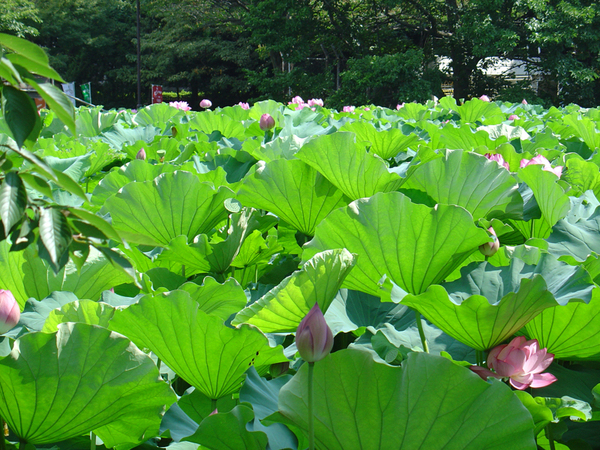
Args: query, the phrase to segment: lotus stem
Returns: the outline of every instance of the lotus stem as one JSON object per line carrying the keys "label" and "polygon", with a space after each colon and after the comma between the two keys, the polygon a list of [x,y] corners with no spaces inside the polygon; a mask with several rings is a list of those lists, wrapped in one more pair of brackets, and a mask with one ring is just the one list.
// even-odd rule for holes
{"label": "lotus stem", "polygon": [[476,364],[479,366],[483,366],[483,352],[480,350],[476,350]]}
{"label": "lotus stem", "polygon": [[90,433],[91,445],[91,450],[96,450],[96,436],[94,432],[92,432]]}
{"label": "lotus stem", "polygon": [[162,362],[160,358],[157,358],[157,368],[159,372],[159,376],[160,376],[161,362]]}
{"label": "lotus stem", "polygon": [[555,450],[555,445],[554,440],[552,435],[552,431],[549,423],[546,427],[546,433],[549,443],[550,450]]}
{"label": "lotus stem", "polygon": [[314,433],[314,401],[313,382],[314,366],[314,362],[308,362],[308,423],[309,445],[309,450],[315,450]]}
{"label": "lotus stem", "polygon": [[415,310],[416,320],[419,333],[423,348],[424,353],[429,353],[429,351],[428,346],[423,327],[421,319],[421,315],[419,311]]}
{"label": "lotus stem", "polygon": [[211,412],[215,411],[217,408],[217,399],[213,399],[215,398],[211,399]]}

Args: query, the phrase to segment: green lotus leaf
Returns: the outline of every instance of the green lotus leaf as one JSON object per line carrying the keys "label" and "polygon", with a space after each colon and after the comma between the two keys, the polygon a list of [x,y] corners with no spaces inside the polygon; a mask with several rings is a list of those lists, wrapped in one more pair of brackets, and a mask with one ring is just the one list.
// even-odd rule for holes
{"label": "green lotus leaf", "polygon": [[571,266],[558,261],[548,254],[544,254],[536,266],[528,266],[516,258],[512,260],[510,266],[497,268],[486,262],[480,263],[473,263],[463,269],[461,279],[441,286],[431,286],[428,291],[418,296],[405,296],[400,302],[417,310],[438,327],[451,336],[477,350],[488,350],[511,336],[545,309],[567,304],[570,299],[589,301],[594,286],[588,274],[583,268]]}
{"label": "green lotus leaf", "polygon": [[222,220],[226,218],[228,213],[223,204],[226,199],[234,196],[230,189],[221,186],[217,191],[209,184],[200,182],[197,176],[190,172],[163,173],[153,181],[137,182],[129,183],[118,193],[106,200],[105,207],[111,213],[113,227],[129,242],[157,246],[166,246],[177,236],[187,236],[189,242],[198,234],[206,233]]}
{"label": "green lotus leaf", "polygon": [[419,166],[406,180],[401,188],[418,190],[424,192],[434,199],[436,203],[457,205],[465,208],[472,214],[475,220],[482,218],[518,218],[522,216],[523,208],[523,201],[517,189],[517,183],[510,173],[494,161],[490,161],[483,156],[460,150],[447,150],[444,158],[435,159]]}
{"label": "green lotus leaf", "polygon": [[524,235],[526,239],[536,237],[543,238],[547,238],[550,234],[552,227],[561,219],[566,216],[570,208],[570,202],[568,196],[558,182],[558,177],[552,173],[547,171],[543,171],[541,165],[530,165],[518,170],[518,174],[519,178],[526,183],[533,192],[536,201],[543,216],[539,219],[533,219],[527,222],[519,221],[513,221],[510,223]]}
{"label": "green lotus leaf", "polygon": [[168,173],[176,171],[176,167],[170,164],[160,164],[154,165],[142,160],[136,159],[121,167],[114,169],[102,179],[93,191],[92,202],[97,205],[103,205],[107,199],[118,192],[125,185],[133,181],[141,182],[154,180],[158,176],[163,173]]}
{"label": "green lotus leaf", "polygon": [[[508,441],[511,449],[535,449],[531,415],[505,384],[496,381],[487,383],[467,369],[456,365],[444,358],[422,353],[410,353],[400,368],[374,362],[368,352],[348,349],[335,352],[314,366],[314,382],[315,440],[316,448],[327,450],[393,449],[464,450],[505,450]],[[308,412],[308,364],[304,364],[292,380],[281,389],[279,396],[279,412],[266,419],[297,426],[306,433]]]}
{"label": "green lotus leaf", "polygon": [[571,187],[580,193],[583,193],[589,190],[593,191],[596,197],[600,197],[600,175],[597,164],[591,161],[585,161],[581,156],[572,153],[568,155],[568,160],[566,157],[566,166],[567,170],[561,178],[562,179],[568,182]]}
{"label": "green lotus leaf", "polygon": [[377,130],[372,123],[366,122],[348,122],[339,130],[353,132],[356,136],[356,141],[370,146],[369,151],[377,155],[385,160],[395,157],[402,152],[406,152],[407,149],[418,142],[419,138],[418,134],[412,133],[405,135],[399,128],[391,128],[383,130]]}
{"label": "green lotus leaf", "polygon": [[59,309],[52,310],[47,318],[41,331],[48,333],[56,332],[59,324],[68,322],[81,323],[92,325],[96,325],[104,328],[108,328],[108,324],[114,313],[114,307],[101,302],[97,302],[89,300],[78,300],[64,305]]}
{"label": "green lotus leaf", "polygon": [[599,289],[594,289],[591,301],[587,304],[571,302],[563,306],[558,306],[545,310],[526,325],[524,331],[529,338],[538,340],[540,347],[547,348],[549,353],[553,353],[556,359],[577,360],[600,360],[600,318],[600,293]]}
{"label": "green lotus leaf", "polygon": [[151,143],[161,132],[160,128],[150,125],[131,128],[122,123],[115,123],[114,125],[102,132],[99,136],[100,140],[108,144],[115,150],[120,151],[126,145],[132,145],[139,141],[143,141],[145,143]]}
{"label": "green lotus leaf", "polygon": [[564,138],[571,136],[576,136],[582,140],[587,146],[592,153],[598,148],[600,148],[600,134],[597,123],[589,118],[583,117],[578,113],[570,114],[562,116],[562,122],[569,126],[565,131],[567,132],[560,135]]}
{"label": "green lotus leaf", "polygon": [[146,106],[138,111],[133,118],[133,121],[137,126],[160,125],[164,130],[164,126],[174,118],[182,118],[180,117],[186,114],[181,110],[172,107],[167,103],[157,103]]}
{"label": "green lotus leaf", "polygon": [[468,124],[464,124],[459,127],[449,126],[447,125],[441,129],[437,126],[439,138],[436,145],[431,146],[432,150],[441,149],[462,149],[466,151],[472,150],[480,147],[484,147],[491,150],[503,143],[507,141],[506,137],[501,137],[494,141],[485,130],[473,130]]}
{"label": "green lotus leaf", "polygon": [[344,194],[323,176],[307,164],[298,160],[291,160],[279,159],[266,164],[258,162],[256,171],[246,176],[240,189],[237,194],[237,198],[243,205],[266,210],[271,212],[303,233],[312,236],[317,224],[333,210],[347,204]]}
{"label": "green lotus leaf", "polygon": [[296,157],[314,168],[352,200],[371,196],[378,192],[386,192],[395,191],[403,181],[397,174],[389,172],[384,161],[379,157],[367,152],[362,144],[356,144],[353,133],[339,132],[335,134],[320,136],[311,140],[301,148]]}
{"label": "green lotus leaf", "polygon": [[456,108],[456,110],[459,114],[460,118],[463,123],[474,123],[480,121],[487,125],[493,125],[501,123],[506,118],[501,108],[496,103],[483,101],[479,99],[473,99],[466,102]]}
{"label": "green lotus leaf", "polygon": [[231,138],[244,139],[246,130],[244,126],[240,121],[234,120],[220,112],[212,111],[205,111],[201,114],[195,114],[187,124],[190,130],[196,131],[200,131],[208,135],[212,134],[214,131],[218,131],[223,137]]}
{"label": "green lotus leaf", "polygon": [[165,408],[177,399],[169,385],[162,381],[152,360],[125,338],[100,327],[78,323],[60,324],[56,333],[31,333],[18,338],[10,355],[0,359],[0,413],[12,432],[28,443],[37,444],[53,443],[93,432],[102,439],[107,447],[130,448],[158,434],[160,422]]}
{"label": "green lotus leaf", "polygon": [[137,303],[123,310],[117,310],[109,325],[111,329],[125,335],[142,348],[148,348],[181,377],[205,395],[212,399],[216,399],[239,390],[245,371],[254,364],[259,371],[268,369],[269,364],[287,360],[283,354],[282,347],[271,348],[266,337],[257,329],[247,326],[234,329],[225,325],[220,317],[210,315],[201,310],[197,301],[193,300],[187,292],[175,291],[155,297],[146,296]]}
{"label": "green lotus leaf", "polygon": [[300,270],[295,272],[258,300],[245,308],[235,316],[232,325],[248,324],[256,326],[264,332],[290,333],[295,332],[301,321],[317,302],[322,311],[326,311],[340,288],[342,283],[354,266],[355,256],[343,248],[319,253],[303,264]]}
{"label": "green lotus leaf", "polygon": [[123,283],[129,283],[133,279],[116,267],[98,251],[90,246],[90,253],[83,267],[78,271],[76,265],[71,261],[56,274],[48,264],[38,256],[34,246],[29,246],[24,250],[16,252],[9,252],[10,246],[7,240],[0,242],[0,268],[3,274],[0,284],[0,288],[11,290],[16,299],[23,308],[28,298],[42,299],[48,296],[52,291],[71,291],[80,299],[98,299],[103,291]]}
{"label": "green lotus leaf", "polygon": [[189,293],[192,299],[196,300],[202,310],[208,314],[214,315],[225,320],[231,315],[239,311],[246,305],[247,299],[246,295],[243,289],[235,279],[229,279],[222,284],[218,283],[213,277],[205,277],[202,285],[189,282],[180,286],[178,289]]}
{"label": "green lotus leaf", "polygon": [[254,450],[263,450],[267,447],[268,439],[265,433],[261,431],[248,431],[247,424],[254,419],[254,413],[250,404],[242,404],[235,407],[230,411],[225,413],[218,413],[210,416],[203,420],[194,434],[185,438],[184,441],[190,441],[200,444],[204,447],[215,450],[237,450],[241,449]]}
{"label": "green lotus leaf", "polygon": [[377,296],[381,295],[379,282],[385,275],[407,292],[418,294],[425,291],[428,286],[441,282],[472,253],[482,244],[490,240],[485,231],[475,226],[471,215],[463,208],[452,205],[438,205],[434,208],[412,203],[409,198],[399,192],[379,193],[368,199],[357,200],[347,207],[334,211],[317,227],[314,239],[305,245],[304,260],[325,249],[345,248],[358,256],[356,266],[346,279],[343,287],[361,291]]}

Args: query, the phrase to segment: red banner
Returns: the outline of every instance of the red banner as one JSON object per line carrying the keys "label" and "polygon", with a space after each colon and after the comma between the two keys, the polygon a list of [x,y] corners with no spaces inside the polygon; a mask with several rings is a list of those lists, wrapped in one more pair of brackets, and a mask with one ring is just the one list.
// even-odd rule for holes
{"label": "red banner", "polygon": [[41,109],[46,108],[46,102],[44,99],[40,98],[34,98],[34,101],[36,105],[36,106],[38,113]]}
{"label": "red banner", "polygon": [[162,93],[162,85],[152,85],[152,103],[161,103],[163,102]]}

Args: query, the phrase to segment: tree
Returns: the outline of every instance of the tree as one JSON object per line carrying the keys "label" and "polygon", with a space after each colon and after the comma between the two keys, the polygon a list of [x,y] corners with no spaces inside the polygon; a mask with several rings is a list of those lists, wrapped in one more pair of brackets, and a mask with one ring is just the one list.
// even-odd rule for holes
{"label": "tree", "polygon": [[22,38],[28,36],[34,36],[39,33],[35,26],[41,22],[38,16],[38,12],[31,0],[3,0],[3,7],[0,11],[0,32],[15,35]]}

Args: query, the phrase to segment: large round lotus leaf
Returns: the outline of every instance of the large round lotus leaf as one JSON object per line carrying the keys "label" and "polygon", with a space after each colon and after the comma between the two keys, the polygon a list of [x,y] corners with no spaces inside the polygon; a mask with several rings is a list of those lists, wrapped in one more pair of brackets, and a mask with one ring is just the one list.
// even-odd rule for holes
{"label": "large round lotus leaf", "polygon": [[496,268],[487,263],[473,263],[461,270],[461,279],[439,286],[433,286],[426,292],[418,296],[406,296],[401,303],[418,310],[430,321],[452,337],[478,350],[487,350],[507,339],[540,313],[548,308],[566,304],[572,299],[589,301],[594,287],[588,273],[582,267],[575,267],[556,260],[552,255],[544,253],[536,265],[527,265],[518,258],[512,258],[510,266]]}
{"label": "large round lotus leaf", "polygon": [[228,212],[222,204],[226,199],[234,196],[232,191],[224,186],[216,190],[210,184],[201,182],[193,173],[179,171],[171,173],[163,173],[153,181],[133,182],[126,185],[115,195],[107,199],[105,206],[112,216],[112,225],[128,242],[166,247],[176,236],[187,236],[189,243],[199,234],[209,232],[214,226],[227,217]]}
{"label": "large round lotus leaf", "polygon": [[596,288],[589,303],[573,302],[563,306],[558,306],[545,310],[525,326],[524,330],[529,338],[538,340],[541,347],[546,347],[550,353],[554,354],[556,359],[579,360],[600,360],[600,290]]}
{"label": "large round lotus leaf", "polygon": [[462,206],[470,212],[476,220],[480,218],[519,218],[523,211],[523,201],[517,189],[517,183],[510,173],[494,161],[489,161],[484,156],[460,150],[447,150],[444,158],[438,158],[421,165],[408,177],[402,188],[418,190],[426,193],[438,203]]}
{"label": "large round lotus leaf", "polygon": [[304,260],[308,259],[318,252],[328,249],[345,248],[358,256],[356,266],[346,278],[344,287],[380,296],[379,282],[385,275],[407,292],[417,294],[423,292],[431,285],[442,281],[482,244],[491,241],[486,232],[474,225],[472,216],[463,208],[452,205],[438,205],[433,208],[411,202],[409,198],[398,192],[379,193],[368,199],[361,199],[351,203],[348,207],[336,210],[317,226],[314,239],[305,245]]}
{"label": "large round lotus leaf", "polygon": [[355,257],[345,249],[337,249],[322,252],[316,255],[304,264],[300,270],[295,272],[258,300],[239,312],[231,323],[235,326],[244,323],[256,326],[264,332],[288,333],[295,332],[301,321],[317,302],[323,313],[327,310],[340,288],[342,283],[354,266]]}
{"label": "large round lotus leaf", "polygon": [[78,323],[61,324],[55,333],[29,333],[17,340],[11,353],[0,360],[0,413],[11,431],[29,443],[36,444],[54,443],[93,432],[101,438],[107,447],[118,445],[130,448],[158,434],[163,411],[176,400],[176,396],[167,384],[160,379],[158,371],[152,360],[125,338],[100,327]]}
{"label": "large round lotus leaf", "polygon": [[362,144],[357,144],[352,133],[337,132],[333,134],[321,136],[311,140],[301,148],[296,157],[305,162],[322,174],[352,200],[371,196],[378,192],[388,192],[397,190],[402,182],[402,178],[396,174],[389,172],[384,161],[379,157],[367,152]]}
{"label": "large round lotus leaf", "polygon": [[[467,369],[459,366],[444,358],[422,353],[410,353],[400,368],[374,362],[370,354],[359,350],[341,350],[316,363],[314,369],[315,447],[321,450],[395,449],[404,450],[426,449],[431,450],[505,450],[536,449],[531,415],[507,386],[497,380],[489,384]],[[306,433],[308,410],[308,364],[304,364],[292,380],[282,387],[279,396],[279,412],[266,419],[296,426]]]}
{"label": "large round lotus leaf", "polygon": [[407,150],[409,146],[415,145],[420,138],[416,133],[404,134],[400,128],[391,128],[383,130],[378,130],[371,122],[356,122],[347,122],[339,131],[349,131],[355,134],[357,142],[364,143],[370,147],[369,151],[377,155],[386,160],[390,159]]}
{"label": "large round lotus leaf", "polygon": [[146,296],[137,303],[123,310],[116,311],[109,328],[125,335],[142,348],[148,348],[181,377],[211,399],[216,399],[232,393],[240,388],[245,371],[253,364],[260,371],[277,362],[287,361],[280,346],[271,348],[266,337],[259,330],[246,325],[236,329],[226,326],[220,317],[210,315],[201,310],[198,302],[192,299],[187,292],[175,291],[156,297]]}
{"label": "large round lotus leaf", "polygon": [[344,194],[322,175],[307,164],[298,160],[279,159],[266,164],[259,162],[255,171],[244,178],[242,186],[237,195],[238,200],[247,206],[270,211],[289,224],[306,235],[313,236],[316,225],[333,210],[347,204]]}

